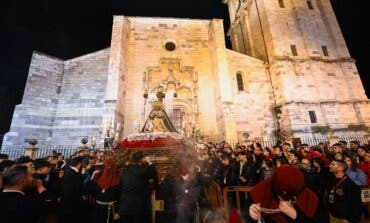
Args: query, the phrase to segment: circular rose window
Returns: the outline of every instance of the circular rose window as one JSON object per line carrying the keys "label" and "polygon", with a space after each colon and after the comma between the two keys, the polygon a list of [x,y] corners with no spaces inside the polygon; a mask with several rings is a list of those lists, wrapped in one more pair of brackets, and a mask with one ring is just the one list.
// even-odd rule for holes
{"label": "circular rose window", "polygon": [[176,46],[174,42],[169,42],[165,43],[165,46],[166,50],[171,51],[175,50]]}

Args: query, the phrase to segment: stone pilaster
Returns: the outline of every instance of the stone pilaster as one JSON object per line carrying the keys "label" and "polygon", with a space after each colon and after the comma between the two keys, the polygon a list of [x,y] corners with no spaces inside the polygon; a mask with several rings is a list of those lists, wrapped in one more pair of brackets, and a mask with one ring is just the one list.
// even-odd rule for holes
{"label": "stone pilaster", "polygon": [[235,120],[233,110],[233,101],[232,94],[227,55],[223,33],[223,29],[222,20],[214,19],[210,25],[210,38],[213,44],[211,51],[212,59],[213,64],[212,65],[215,80],[218,86],[216,86],[216,93],[219,97],[217,108],[216,108],[219,125],[223,131],[222,135],[226,140],[231,141],[236,141],[237,139]]}
{"label": "stone pilaster", "polygon": [[107,87],[106,85],[105,107],[103,120],[103,124],[107,122],[111,119],[113,123],[119,123],[124,124],[125,122],[124,113],[126,97],[126,78],[128,70],[127,66],[128,62],[128,43],[130,31],[130,22],[126,17],[122,16],[114,16],[112,33],[109,62],[108,74]]}

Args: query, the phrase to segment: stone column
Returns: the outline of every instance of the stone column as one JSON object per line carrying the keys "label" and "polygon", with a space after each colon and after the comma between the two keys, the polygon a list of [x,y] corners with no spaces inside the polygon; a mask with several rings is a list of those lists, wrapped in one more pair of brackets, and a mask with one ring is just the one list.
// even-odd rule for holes
{"label": "stone column", "polygon": [[114,123],[119,123],[124,124],[124,108],[126,96],[125,93],[126,86],[125,82],[127,73],[128,53],[128,47],[130,27],[130,21],[123,16],[114,16],[110,53],[110,54],[107,85],[106,89],[105,106],[103,122],[107,122],[107,120],[112,119]]}
{"label": "stone column", "polygon": [[225,45],[223,25],[222,23],[223,21],[219,19],[212,19],[210,26],[210,37],[212,44],[211,52],[212,58],[212,67],[216,82],[216,88],[215,88],[217,104],[216,112],[218,119],[220,130],[219,135],[223,138],[228,141],[237,141],[236,125],[233,110],[233,102],[231,84],[230,76],[229,72],[227,54]]}

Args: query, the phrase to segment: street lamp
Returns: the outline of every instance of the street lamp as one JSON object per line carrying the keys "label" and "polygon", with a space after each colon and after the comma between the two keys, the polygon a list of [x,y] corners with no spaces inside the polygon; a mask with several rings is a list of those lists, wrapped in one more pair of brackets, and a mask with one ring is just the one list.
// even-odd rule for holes
{"label": "street lamp", "polygon": [[[121,124],[119,123],[115,124],[116,128],[114,130],[114,124],[112,123],[112,119],[108,119],[110,120],[104,125],[105,124],[101,124],[99,127],[99,140],[102,144],[103,142],[103,150],[106,150],[111,151],[117,141],[119,140],[121,131]],[[97,142],[93,143],[96,144],[96,143]],[[105,130],[104,128],[105,125]],[[100,147],[99,145],[98,148]]]}
{"label": "street lamp", "polygon": [[30,139],[28,142],[30,146],[26,148],[25,149],[24,154],[25,156],[29,156],[31,159],[35,159],[36,157],[38,148],[36,146],[38,142],[38,140],[36,139]]}

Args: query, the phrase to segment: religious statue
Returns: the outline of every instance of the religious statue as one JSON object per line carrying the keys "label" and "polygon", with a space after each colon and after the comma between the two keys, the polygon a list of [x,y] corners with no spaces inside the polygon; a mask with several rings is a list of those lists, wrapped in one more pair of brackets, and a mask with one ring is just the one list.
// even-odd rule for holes
{"label": "religious statue", "polygon": [[152,106],[152,110],[150,113],[148,118],[144,124],[144,126],[142,130],[142,132],[176,132],[175,128],[172,124],[165,111],[165,107],[163,103],[163,98],[164,100],[165,95],[162,91],[158,91],[156,95],[157,96],[157,100],[153,102]]}
{"label": "religious statue", "polygon": [[156,104],[158,105],[155,105],[152,111],[149,115],[149,129],[147,129],[151,132],[168,132],[168,128],[166,126],[164,122],[165,115],[163,111],[165,111],[160,108],[160,105]]}

